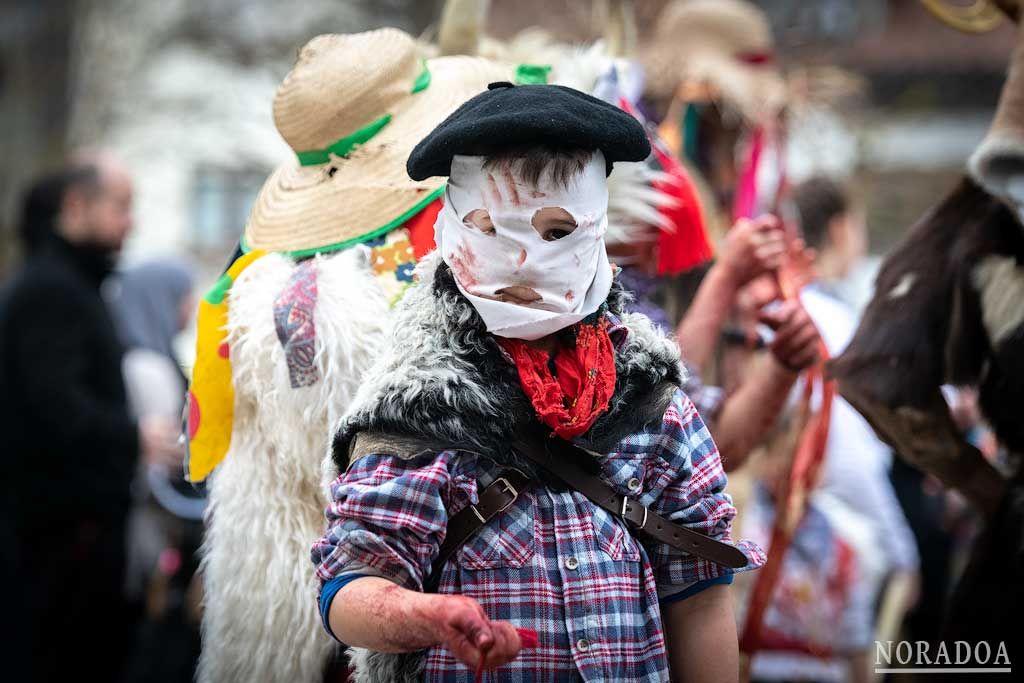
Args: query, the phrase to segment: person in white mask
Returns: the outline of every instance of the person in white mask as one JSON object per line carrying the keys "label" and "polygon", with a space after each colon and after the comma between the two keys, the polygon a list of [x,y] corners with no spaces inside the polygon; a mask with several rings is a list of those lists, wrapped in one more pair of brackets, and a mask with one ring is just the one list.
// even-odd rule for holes
{"label": "person in white mask", "polygon": [[[534,148],[521,157],[454,156],[443,208],[435,228],[442,259],[452,270],[459,288],[483,319],[489,332],[501,337],[538,340],[585,319],[600,307],[610,291],[613,275],[603,238],[607,225],[608,194],[605,179],[605,161],[601,151],[567,154],[558,163],[542,169],[544,151]],[[533,167],[537,179],[525,178]]]}
{"label": "person in white mask", "polygon": [[419,280],[397,307],[392,342],[369,373],[334,439],[327,530],[311,551],[321,585],[318,601],[326,630],[353,649],[356,681],[464,680],[469,669],[495,669],[496,680],[723,681],[738,677],[737,642],[728,585],[736,571],[758,568],[766,557],[756,545],[729,539],[733,508],[716,446],[683,391],[678,349],[642,315],[623,312],[624,296],[606,252],[607,176],[614,162],[643,160],[650,151],[643,127],[630,115],[587,95],[561,86],[495,84],[465,104],[416,146],[406,167],[414,180],[442,174],[450,178],[435,227],[437,250],[418,267]]}

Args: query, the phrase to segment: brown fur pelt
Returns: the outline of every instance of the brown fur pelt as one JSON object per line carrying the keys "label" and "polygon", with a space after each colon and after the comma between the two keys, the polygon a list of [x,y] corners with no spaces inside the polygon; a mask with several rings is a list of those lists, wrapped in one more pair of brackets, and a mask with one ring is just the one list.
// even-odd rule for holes
{"label": "brown fur pelt", "polygon": [[986,519],[985,529],[973,547],[969,564],[953,595],[944,635],[945,640],[988,641],[994,648],[1003,640],[1015,658],[1019,645],[1009,637],[1024,605],[1024,483],[1020,470],[1008,481],[969,444],[954,424],[939,388],[944,383],[978,386],[980,406],[1002,444],[1018,455],[1024,451],[1024,304],[1024,231],[1011,209],[966,178],[908,233],[886,260],[876,282],[876,292],[849,347],[831,366],[842,393],[902,456],[949,487],[961,490]]}
{"label": "brown fur pelt", "polygon": [[[993,288],[1010,287],[1024,257],[1024,233],[1011,210],[966,178],[913,228],[885,261],[876,282],[876,292],[848,349],[830,365],[832,373],[839,381],[840,392],[862,412],[876,430],[908,460],[962,492],[987,516],[997,509],[1004,479],[959,434],[938,388],[945,383],[978,384],[982,410],[993,425],[999,439],[1013,451],[1024,447],[1024,421],[1012,413],[1024,398],[1024,327],[1014,320],[1013,301],[993,307]],[[1024,299],[1015,304],[1024,308]]]}

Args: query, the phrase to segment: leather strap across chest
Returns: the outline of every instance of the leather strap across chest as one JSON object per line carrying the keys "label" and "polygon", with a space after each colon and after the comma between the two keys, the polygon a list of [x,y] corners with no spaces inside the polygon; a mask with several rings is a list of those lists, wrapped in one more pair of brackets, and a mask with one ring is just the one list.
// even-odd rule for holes
{"label": "leather strap across chest", "polygon": [[[546,435],[539,429],[520,431],[513,442],[513,448],[521,455],[587,498],[594,504],[626,522],[632,532],[717,564],[737,569],[747,565],[747,559],[739,549],[673,522],[616,491],[595,473],[588,472],[580,462],[594,462],[595,455],[567,441]],[[435,592],[439,584],[441,572],[448,560],[491,520],[509,508],[523,491],[536,483],[518,470],[506,467],[478,496],[478,503],[465,508],[449,518],[445,539],[424,586],[425,592]],[[428,452],[448,450],[464,450],[455,445],[437,444],[415,437],[374,432],[360,432],[350,441],[349,462],[370,454],[386,454],[406,460]]]}
{"label": "leather strap across chest", "polygon": [[536,432],[517,437],[512,446],[517,452],[556,477],[606,511],[625,520],[632,531],[640,535],[709,561],[735,569],[744,567],[748,560],[741,551],[733,545],[719,541],[669,520],[658,513],[619,493],[598,476],[587,472],[580,463],[592,459],[596,456],[567,441]]}
{"label": "leather strap across chest", "polygon": [[448,560],[476,535],[490,520],[505,512],[525,489],[532,485],[533,481],[519,470],[508,468],[501,471],[496,479],[478,494],[478,504],[468,506],[449,518],[446,531],[445,539],[433,564],[431,573],[424,582],[424,592],[435,593],[439,585],[442,571]]}

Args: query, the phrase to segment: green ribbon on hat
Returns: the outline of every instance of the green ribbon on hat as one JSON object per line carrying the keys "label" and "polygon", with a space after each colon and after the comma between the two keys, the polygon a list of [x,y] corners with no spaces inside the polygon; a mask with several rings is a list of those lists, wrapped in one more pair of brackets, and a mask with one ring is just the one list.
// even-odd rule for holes
{"label": "green ribbon on hat", "polygon": [[[325,148],[296,152],[299,163],[303,166],[318,165],[330,162],[332,156],[345,157],[360,145],[364,144],[371,139],[392,120],[392,114],[386,114],[374,121],[350,134],[341,138]],[[422,71],[414,82],[411,93],[415,94],[428,88],[431,82],[431,74],[425,58],[422,62]]]}
{"label": "green ribbon on hat", "polygon": [[328,163],[333,155],[345,157],[356,147],[370,140],[393,119],[391,114],[386,114],[373,122],[342,138],[325,148],[298,152],[296,152],[300,165],[305,166]]}
{"label": "green ribbon on hat", "polygon": [[422,71],[414,83],[411,93],[414,94],[426,89],[431,84],[431,73],[428,67],[427,62],[424,58],[422,61]]}
{"label": "green ribbon on hat", "polygon": [[547,84],[549,75],[552,68],[551,65],[524,64],[517,65],[515,77],[515,82],[520,85],[533,84]]}

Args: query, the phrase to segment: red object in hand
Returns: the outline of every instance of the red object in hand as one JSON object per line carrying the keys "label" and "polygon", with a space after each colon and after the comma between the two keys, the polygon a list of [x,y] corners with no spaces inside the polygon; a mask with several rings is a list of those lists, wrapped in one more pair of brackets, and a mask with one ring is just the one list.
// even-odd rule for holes
{"label": "red object in hand", "polygon": [[537,634],[533,629],[525,628],[517,628],[516,631],[520,638],[523,647],[528,649],[537,647],[539,642]]}
{"label": "red object in hand", "polygon": [[[529,649],[537,647],[539,642],[537,634],[533,629],[525,628],[516,628],[516,631],[520,638],[523,648]],[[483,665],[484,658],[482,656],[475,673],[475,683],[482,683]]]}

